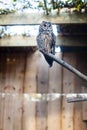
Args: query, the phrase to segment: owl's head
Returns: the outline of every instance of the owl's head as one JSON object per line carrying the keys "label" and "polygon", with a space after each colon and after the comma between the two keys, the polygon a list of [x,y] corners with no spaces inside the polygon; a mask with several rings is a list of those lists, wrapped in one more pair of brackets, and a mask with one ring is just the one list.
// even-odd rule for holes
{"label": "owl's head", "polygon": [[51,22],[42,21],[42,23],[41,23],[39,28],[39,32],[46,31],[52,32],[53,31]]}

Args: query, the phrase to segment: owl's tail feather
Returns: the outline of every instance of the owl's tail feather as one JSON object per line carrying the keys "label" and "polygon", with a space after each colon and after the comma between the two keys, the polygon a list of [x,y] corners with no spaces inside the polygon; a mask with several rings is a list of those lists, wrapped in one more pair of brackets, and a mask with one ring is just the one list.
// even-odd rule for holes
{"label": "owl's tail feather", "polygon": [[44,56],[46,60],[50,67],[52,67],[53,63],[53,59],[49,58],[49,55],[48,57],[45,53]]}

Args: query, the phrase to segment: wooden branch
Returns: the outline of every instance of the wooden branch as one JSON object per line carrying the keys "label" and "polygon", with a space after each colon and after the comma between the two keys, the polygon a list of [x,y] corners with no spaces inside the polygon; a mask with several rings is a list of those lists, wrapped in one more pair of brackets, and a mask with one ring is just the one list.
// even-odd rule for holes
{"label": "wooden branch", "polygon": [[87,82],[87,76],[82,73],[73,67],[69,64],[62,60],[58,58],[56,58],[56,56],[50,53],[47,53],[42,50],[39,51],[44,55],[46,55],[51,59],[64,67],[76,75],[83,80]]}
{"label": "wooden branch", "polygon": [[77,94],[75,95],[74,93],[74,97],[71,93],[71,96],[66,97],[68,103],[77,102],[83,101],[87,101],[87,95],[83,94]]}

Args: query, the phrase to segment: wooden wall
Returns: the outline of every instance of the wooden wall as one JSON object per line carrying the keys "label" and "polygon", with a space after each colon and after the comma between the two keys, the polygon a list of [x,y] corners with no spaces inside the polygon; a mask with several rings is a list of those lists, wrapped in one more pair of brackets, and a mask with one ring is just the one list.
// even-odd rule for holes
{"label": "wooden wall", "polygon": [[[38,9],[38,11],[32,10],[32,13],[31,11],[25,12],[18,12],[12,13],[5,15],[1,15],[0,13],[0,25],[5,25],[9,24],[7,25],[11,24],[9,25],[18,24],[38,24],[42,22],[43,20],[46,21],[51,21],[53,23],[70,23],[68,24],[73,23],[87,23],[87,14],[85,13],[79,13],[81,14],[77,13],[69,13],[71,12],[63,13],[65,12],[58,14],[60,15],[56,14],[55,13],[56,13],[54,9],[54,13],[52,14],[51,12],[51,14],[47,16],[44,12],[40,12]],[[35,17],[36,16],[38,17]]]}
{"label": "wooden wall", "polygon": [[[36,47],[37,45],[36,40],[36,36],[25,37],[21,36],[13,36],[9,37],[5,37],[0,39],[0,47],[33,47],[31,46]],[[83,48],[83,46],[87,47],[87,41],[86,43],[87,39],[87,36],[56,36],[56,45],[59,46],[69,46],[76,47],[74,46],[81,47],[82,46]]]}
{"label": "wooden wall", "polygon": [[[67,103],[66,98],[66,96],[62,96],[59,98],[54,99],[56,100],[44,100],[45,94],[55,94],[52,96],[55,96],[58,92],[59,94],[66,93],[64,94],[71,93],[79,93],[86,92],[87,83],[84,83],[83,81],[67,70],[63,68],[59,65],[55,63],[54,64],[52,68],[50,68],[44,59],[43,55],[39,52],[38,51],[30,52],[13,52],[7,51],[9,52],[2,51],[4,52],[0,52],[0,130],[87,130],[87,104],[86,102],[82,103],[83,102],[73,103]],[[86,68],[87,64],[86,55],[85,53],[79,54],[81,53],[57,53],[56,55],[57,57],[62,59],[69,63],[73,66],[77,68],[81,71],[87,74],[87,70]],[[35,94],[41,94],[39,93],[43,94],[43,98],[38,101],[30,100],[33,96],[36,100],[38,95]]]}

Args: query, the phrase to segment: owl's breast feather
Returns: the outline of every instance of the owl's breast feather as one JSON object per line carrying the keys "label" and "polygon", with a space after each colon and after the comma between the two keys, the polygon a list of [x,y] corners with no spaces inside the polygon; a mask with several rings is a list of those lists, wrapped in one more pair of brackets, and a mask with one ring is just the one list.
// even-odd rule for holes
{"label": "owl's breast feather", "polygon": [[50,33],[42,33],[41,35],[41,39],[46,43],[50,43],[52,39],[52,37]]}

